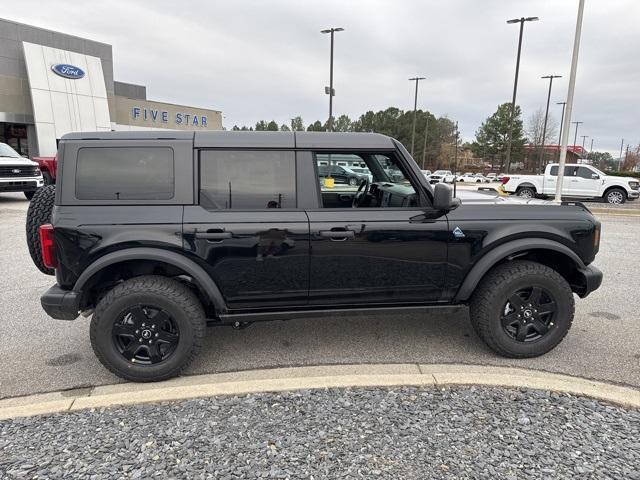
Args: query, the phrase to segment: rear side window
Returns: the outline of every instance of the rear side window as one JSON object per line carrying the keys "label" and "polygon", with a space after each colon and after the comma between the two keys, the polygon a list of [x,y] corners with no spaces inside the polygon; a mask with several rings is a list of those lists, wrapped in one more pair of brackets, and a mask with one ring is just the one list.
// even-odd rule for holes
{"label": "rear side window", "polygon": [[[574,176],[575,174],[576,167],[572,166],[565,166],[564,176]],[[549,175],[553,176],[557,176],[558,174],[558,166],[556,165],[557,166],[552,166],[550,170]]]}
{"label": "rear side window", "polygon": [[79,149],[76,168],[76,198],[82,200],[166,200],[174,197],[174,159],[173,150],[168,147],[89,147]]}
{"label": "rear side window", "polygon": [[224,151],[211,150],[201,151],[200,164],[200,205],[207,209],[256,209],[279,208],[296,208],[295,157],[293,151]]}

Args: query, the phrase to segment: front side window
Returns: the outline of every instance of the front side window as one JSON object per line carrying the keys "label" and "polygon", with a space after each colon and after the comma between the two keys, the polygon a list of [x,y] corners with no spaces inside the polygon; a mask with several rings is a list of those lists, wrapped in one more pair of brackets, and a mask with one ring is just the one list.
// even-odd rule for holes
{"label": "front side window", "polygon": [[319,153],[315,154],[323,208],[404,207],[414,207],[417,202],[416,190],[405,174],[400,163],[393,154],[383,153]]}
{"label": "front side window", "polygon": [[168,147],[89,147],[79,149],[77,158],[76,171],[76,198],[82,200],[167,200],[174,197],[174,159],[173,150]]}
{"label": "front side window", "polygon": [[200,205],[207,209],[245,209],[296,208],[295,156],[293,151],[244,151],[206,150],[200,152]]}
{"label": "front side window", "polygon": [[588,179],[593,179],[593,175],[597,174],[592,170],[586,167],[578,167],[577,170],[577,176],[581,178]]}

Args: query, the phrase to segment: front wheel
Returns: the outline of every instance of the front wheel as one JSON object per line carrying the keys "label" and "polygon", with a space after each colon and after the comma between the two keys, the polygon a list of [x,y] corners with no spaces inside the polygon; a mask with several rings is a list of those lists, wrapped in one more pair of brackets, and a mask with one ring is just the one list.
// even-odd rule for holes
{"label": "front wheel", "polygon": [[357,186],[358,184],[358,179],[354,177],[350,178],[349,177],[348,184],[351,186]]}
{"label": "front wheel", "polygon": [[130,279],[116,286],[99,301],[91,322],[90,331],[91,345],[99,361],[114,374],[126,380],[138,382],[160,381],[179,375],[193,360],[202,346],[206,323],[204,310],[196,295],[184,285],[172,279],[158,276],[143,276]]}
{"label": "front wheel", "polygon": [[618,205],[620,204],[624,204],[626,200],[626,192],[619,188],[613,188],[606,193],[605,198],[606,202],[610,204]]}
{"label": "front wheel", "polygon": [[563,339],[570,329],[574,315],[574,298],[568,283],[559,273],[547,266],[532,261],[512,261],[494,268],[485,276],[471,298],[470,305],[470,318],[475,331],[490,348],[502,356],[513,358],[524,358],[540,356],[555,348]]}

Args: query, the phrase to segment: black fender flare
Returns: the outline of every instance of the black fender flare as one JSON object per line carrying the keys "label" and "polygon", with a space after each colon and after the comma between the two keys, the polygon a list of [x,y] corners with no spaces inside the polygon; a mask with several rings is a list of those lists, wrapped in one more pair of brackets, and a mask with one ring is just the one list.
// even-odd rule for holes
{"label": "black fender flare", "polygon": [[469,299],[478,284],[487,272],[500,261],[513,254],[530,250],[552,250],[563,254],[568,257],[576,264],[576,268],[580,269],[584,269],[585,265],[581,258],[572,250],[568,247],[560,242],[548,239],[537,238],[535,239],[521,239],[510,241],[500,245],[485,253],[483,257],[478,260],[467,274],[463,282],[454,298],[454,303],[463,302]]}
{"label": "black fender flare", "polygon": [[217,312],[226,312],[227,308],[221,292],[209,274],[198,264],[186,256],[173,251],[144,247],[121,250],[104,255],[93,262],[84,270],[77,280],[73,288],[73,292],[81,293],[91,278],[108,266],[132,260],[149,260],[156,261],[174,266],[182,270],[192,277],[202,289],[214,306]]}

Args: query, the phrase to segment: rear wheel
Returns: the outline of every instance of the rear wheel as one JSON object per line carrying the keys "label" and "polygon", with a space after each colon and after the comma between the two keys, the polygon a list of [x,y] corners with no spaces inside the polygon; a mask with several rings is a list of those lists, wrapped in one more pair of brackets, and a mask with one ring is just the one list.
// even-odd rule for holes
{"label": "rear wheel", "polygon": [[33,193],[27,213],[26,222],[26,239],[30,255],[37,268],[42,272],[49,275],[55,275],[54,269],[49,268],[44,265],[42,258],[40,245],[39,230],[40,226],[51,222],[51,215],[54,205],[55,189],[55,185],[49,185],[38,189]]}
{"label": "rear wheel", "polygon": [[560,343],[570,329],[574,315],[574,300],[572,292],[566,280],[554,270],[544,265],[528,261],[512,261],[494,268],[485,276],[473,295],[470,304],[470,314],[472,325],[480,337],[492,350],[505,357],[518,358],[534,357],[547,353]]}
{"label": "rear wheel", "polygon": [[535,189],[531,187],[522,187],[517,191],[517,195],[523,198],[525,198],[530,199],[535,197],[536,193]]}
{"label": "rear wheel", "polygon": [[98,303],[91,322],[90,333],[91,343],[96,356],[105,367],[118,376],[129,381],[144,382],[164,380],[178,375],[188,366],[198,353],[203,343],[206,323],[204,310],[196,295],[184,285],[172,279],[158,276],[142,276],[125,281],[114,288]]}
{"label": "rear wheel", "polygon": [[627,196],[625,191],[619,188],[613,188],[608,190],[604,198],[605,198],[606,202],[610,204],[624,204],[626,200]]}

